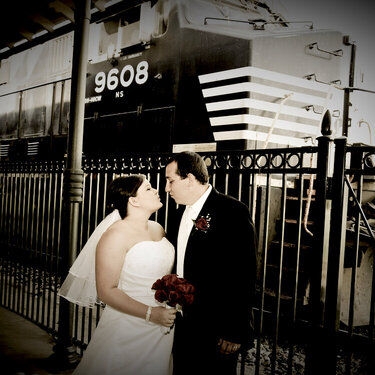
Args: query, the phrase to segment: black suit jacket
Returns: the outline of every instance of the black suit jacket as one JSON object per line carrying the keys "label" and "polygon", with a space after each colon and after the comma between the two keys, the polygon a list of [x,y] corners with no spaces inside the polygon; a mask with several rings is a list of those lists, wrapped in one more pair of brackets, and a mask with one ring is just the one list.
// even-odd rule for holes
{"label": "black suit jacket", "polygon": [[[252,308],[254,301],[256,273],[256,261],[257,239],[254,227],[247,206],[234,198],[220,193],[213,188],[206,201],[198,217],[210,215],[210,226],[206,233],[193,227],[188,240],[185,256],[184,267],[184,277],[196,287],[196,293],[194,303],[184,310],[183,319],[189,327],[184,333],[192,336],[191,341],[202,340],[202,334],[211,342],[217,342],[218,337],[232,342],[251,345],[253,341],[253,317]],[[176,216],[170,223],[167,235],[170,241],[177,247],[177,238],[180,219],[186,206],[181,206]],[[190,341],[185,337],[186,342]]]}

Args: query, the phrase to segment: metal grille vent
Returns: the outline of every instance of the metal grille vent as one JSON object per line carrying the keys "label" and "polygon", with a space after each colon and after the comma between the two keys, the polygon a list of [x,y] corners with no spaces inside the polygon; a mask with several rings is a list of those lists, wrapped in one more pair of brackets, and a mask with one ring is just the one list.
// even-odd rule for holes
{"label": "metal grille vent", "polygon": [[9,149],[10,145],[8,144],[0,144],[0,157],[8,157],[9,153]]}
{"label": "metal grille vent", "polygon": [[38,141],[36,142],[29,142],[27,146],[27,155],[29,156],[33,156],[38,155],[39,149],[39,143]]}

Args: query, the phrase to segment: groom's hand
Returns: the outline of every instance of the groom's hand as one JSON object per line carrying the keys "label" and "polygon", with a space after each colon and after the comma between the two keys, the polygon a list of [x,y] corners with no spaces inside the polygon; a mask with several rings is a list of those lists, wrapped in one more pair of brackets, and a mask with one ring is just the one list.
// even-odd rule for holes
{"label": "groom's hand", "polygon": [[241,345],[242,344],[233,343],[220,338],[218,344],[219,347],[220,345],[220,353],[223,354],[230,354],[234,353],[240,349]]}

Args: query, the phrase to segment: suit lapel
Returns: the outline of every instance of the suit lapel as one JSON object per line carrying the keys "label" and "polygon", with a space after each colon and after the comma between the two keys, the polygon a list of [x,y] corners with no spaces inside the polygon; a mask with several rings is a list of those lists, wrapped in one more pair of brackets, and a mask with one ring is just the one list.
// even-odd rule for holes
{"label": "suit lapel", "polygon": [[207,232],[203,234],[201,230],[196,230],[194,226],[193,227],[187,242],[184,263],[184,274],[187,279],[194,283],[199,282],[196,278],[200,279],[209,270],[212,259],[213,250],[217,247],[215,243],[215,239],[216,237],[214,228],[217,225],[211,226],[215,219],[217,210],[216,206],[217,198],[217,191],[213,189],[212,190],[197,217],[198,218],[202,216],[207,217],[208,213],[211,217],[211,225]]}
{"label": "suit lapel", "polygon": [[[218,193],[217,190],[212,187],[212,189],[203,206],[201,210],[197,216],[197,220],[200,217],[205,217],[205,219],[208,215],[212,215],[211,213],[215,211],[215,204],[214,204]],[[187,244],[187,249],[188,247],[190,242],[195,236],[194,237],[196,230],[194,224],[193,226],[189,236]]]}

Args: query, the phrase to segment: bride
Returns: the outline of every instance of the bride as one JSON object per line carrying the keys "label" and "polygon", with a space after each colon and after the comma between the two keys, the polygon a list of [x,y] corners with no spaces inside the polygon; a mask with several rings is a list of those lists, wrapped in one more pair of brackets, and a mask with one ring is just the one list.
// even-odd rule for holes
{"label": "bride", "polygon": [[76,304],[92,307],[97,303],[103,302],[106,306],[80,363],[73,375],[113,375],[117,374],[138,375],[167,375],[172,373],[172,356],[173,330],[166,336],[160,326],[172,327],[176,316],[176,309],[167,309],[156,302],[151,286],[159,278],[171,272],[175,254],[174,248],[165,237],[165,233],[161,225],[154,221],[149,220],[150,216],[162,206],[157,192],[143,175],[132,175],[125,177],[120,177],[112,181],[108,189],[108,198],[115,210],[102,221],[91,236],[71,268],[58,294]]}

